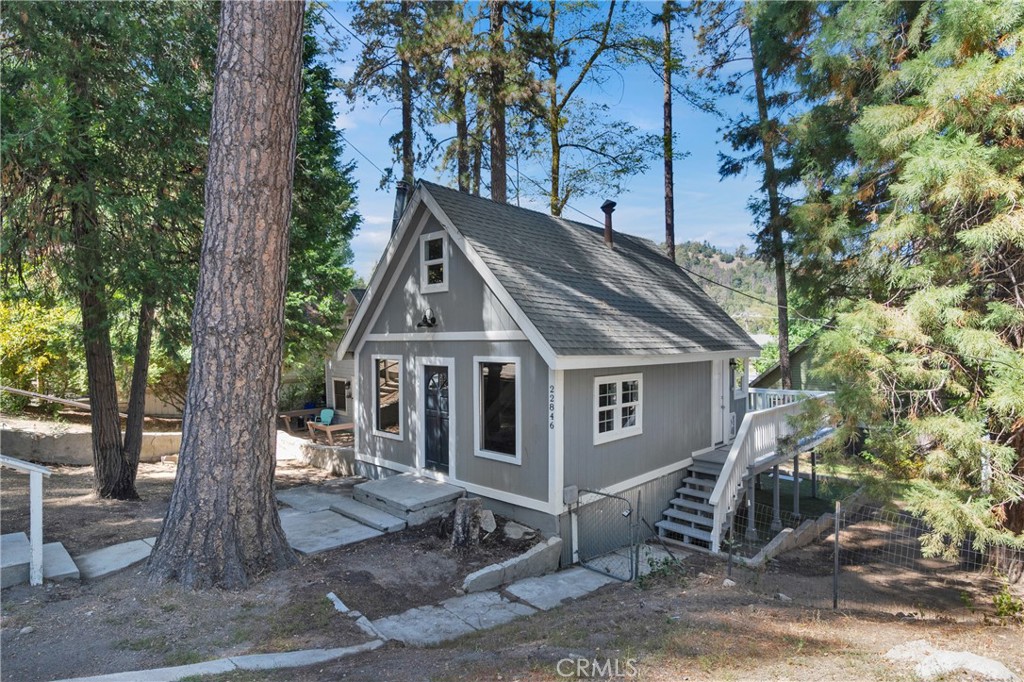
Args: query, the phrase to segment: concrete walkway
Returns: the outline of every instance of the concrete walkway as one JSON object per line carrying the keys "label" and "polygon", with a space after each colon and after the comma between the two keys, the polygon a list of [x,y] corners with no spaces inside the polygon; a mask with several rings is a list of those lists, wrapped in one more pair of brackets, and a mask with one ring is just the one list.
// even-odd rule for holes
{"label": "concrete walkway", "polygon": [[[481,592],[445,600],[438,605],[410,609],[403,613],[370,621],[360,616],[361,627],[376,638],[360,645],[337,649],[316,649],[274,654],[262,654],[219,659],[190,665],[77,678],[58,682],[175,682],[187,677],[243,670],[301,667],[334,660],[379,648],[388,640],[395,640],[411,646],[429,646],[456,639],[468,634],[502,625],[518,618],[556,607],[568,600],[581,597],[618,580],[584,568],[578,567],[540,577],[520,580],[506,587],[505,592],[521,601],[513,601],[497,590]],[[336,596],[336,608],[352,617],[359,614],[349,611]]]}

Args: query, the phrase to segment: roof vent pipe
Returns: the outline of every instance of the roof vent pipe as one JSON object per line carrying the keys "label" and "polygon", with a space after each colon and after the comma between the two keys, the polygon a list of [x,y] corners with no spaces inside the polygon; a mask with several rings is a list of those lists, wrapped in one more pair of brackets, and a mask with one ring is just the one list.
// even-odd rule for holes
{"label": "roof vent pipe", "polygon": [[393,216],[392,231],[392,236],[396,232],[400,221],[405,209],[407,200],[407,195],[409,186],[406,181],[401,180],[396,183],[396,192]]}
{"label": "roof vent pipe", "polygon": [[604,236],[604,241],[610,248],[613,244],[612,214],[616,206],[616,202],[607,199],[601,206],[601,210],[605,213]]}

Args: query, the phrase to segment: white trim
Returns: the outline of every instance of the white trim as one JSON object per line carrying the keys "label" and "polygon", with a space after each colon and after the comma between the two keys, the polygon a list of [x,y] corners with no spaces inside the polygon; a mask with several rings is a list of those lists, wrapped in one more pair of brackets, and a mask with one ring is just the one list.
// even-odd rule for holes
{"label": "white trim", "polygon": [[738,359],[742,359],[742,370],[738,367],[733,368],[734,371],[742,371],[741,386],[733,389],[733,400],[746,400],[749,390],[749,358],[736,358]]}
{"label": "white trim", "polygon": [[[521,358],[512,356],[473,356],[473,390],[474,434],[473,449],[475,456],[510,464],[521,465],[523,440],[522,417],[523,408],[522,397],[522,389],[523,379],[521,371]],[[486,450],[482,447],[482,394],[480,388],[480,366],[485,363],[513,364],[515,368],[515,376],[516,442],[514,455]]]}
{"label": "white trim", "polygon": [[448,414],[449,424],[449,435],[448,462],[449,472],[455,472],[456,440],[456,410],[451,409],[455,404],[455,359],[448,357],[424,357],[420,356],[415,358],[415,381],[417,397],[418,421],[416,444],[417,468],[426,471],[425,452],[425,392],[426,388],[423,379],[426,366],[444,366],[448,369],[449,410]]}
{"label": "white trim", "polygon": [[[391,296],[392,291],[414,250],[415,239],[410,239],[398,262],[393,275],[387,282],[380,301],[373,313],[357,346],[359,350],[366,342],[367,333],[372,331]],[[417,224],[414,233],[422,232],[429,220],[430,213],[426,212]],[[366,301],[371,292],[367,290],[362,300]]]}
{"label": "white trim", "polygon": [[[371,359],[371,365],[373,380],[372,413],[372,432],[376,436],[400,441],[404,441],[404,429],[403,414],[405,406],[404,397],[404,375],[405,371],[403,355],[394,355],[372,354]],[[399,394],[398,413],[398,424],[399,430],[398,434],[380,430],[378,422],[378,406],[379,396],[377,360],[396,361],[398,366],[398,390]]]}
{"label": "white trim", "polygon": [[419,192],[414,192],[402,215],[399,224],[374,270],[369,283],[354,317],[346,332],[336,352],[336,357],[341,358],[349,350],[356,332],[360,327],[367,310],[372,307],[377,291],[381,285],[388,267],[412,221],[412,217],[421,203],[422,199]]}
{"label": "white trim", "polygon": [[[673,464],[667,465],[601,489],[597,492],[614,495],[670,474],[676,471],[680,471],[692,465],[693,461],[693,455]],[[600,500],[602,496],[591,493],[588,493],[579,497],[579,505],[585,505]],[[564,505],[564,510],[569,509],[568,505]]]}
{"label": "white trim", "polygon": [[564,483],[564,415],[565,411],[564,388],[564,372],[548,369],[548,449],[549,502],[558,509],[562,506]]}
{"label": "white trim", "polygon": [[559,510],[543,500],[539,500],[463,481],[456,477],[429,470],[422,470],[379,457],[356,453],[355,460],[405,473],[409,473],[458,486],[463,488],[469,492],[555,516],[559,515]]}
{"label": "white trim", "polygon": [[556,357],[553,349],[522,309],[498,280],[439,205],[422,184],[419,189],[422,193],[422,200],[436,218],[448,231],[452,239],[477,271],[487,286],[531,342],[550,368],[554,366]]}
{"label": "white trim", "polygon": [[572,564],[576,564],[579,563],[579,541],[578,518],[576,513],[570,511],[571,533],[572,543]]}
{"label": "white trim", "polygon": [[363,341],[380,342],[406,342],[429,341],[435,342],[450,341],[528,341],[527,335],[520,331],[487,331],[465,332],[428,332],[418,333],[373,333],[364,335]]}
{"label": "white trim", "polygon": [[[643,406],[643,373],[630,373],[632,374],[612,375],[594,377],[593,384],[593,445],[598,445],[643,434],[642,424]],[[637,401],[628,404],[635,406],[635,424],[627,428],[622,427],[622,410],[624,406],[621,396],[621,383],[636,381],[638,390]],[[599,386],[612,383],[615,387],[615,404],[601,408],[599,404]],[[609,407],[613,413],[613,429],[605,432],[599,432],[599,415],[601,411],[608,411]]]}
{"label": "white trim", "polygon": [[[422,234],[419,239],[420,249],[420,276],[419,281],[421,294],[441,293],[449,290],[449,279],[448,234],[443,230]],[[442,257],[438,259],[428,260],[426,251],[427,247],[427,241],[442,239]],[[430,285],[427,280],[428,267],[439,263],[442,267],[442,282]]]}
{"label": "white trim", "polygon": [[721,351],[713,352],[682,353],[669,355],[602,355],[558,356],[553,363],[548,364],[557,370],[596,369],[671,364],[676,364],[711,361],[717,359],[727,359],[741,356],[743,351]]}

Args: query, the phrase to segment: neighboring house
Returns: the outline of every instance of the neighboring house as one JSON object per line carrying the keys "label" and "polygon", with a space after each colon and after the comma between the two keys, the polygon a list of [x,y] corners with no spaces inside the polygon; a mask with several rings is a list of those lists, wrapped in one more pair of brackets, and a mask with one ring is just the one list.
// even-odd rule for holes
{"label": "neighboring house", "polygon": [[[325,375],[326,397],[327,404],[333,407],[337,413],[350,417],[352,416],[352,391],[355,384],[355,365],[354,354],[351,350],[340,356],[336,355],[328,358],[325,364]],[[346,295],[343,331],[347,333],[353,321],[357,309],[365,294],[365,289],[353,288]]]}
{"label": "neighboring house", "polygon": [[[835,387],[830,383],[817,378],[814,371],[819,366],[816,361],[817,345],[819,330],[790,350],[790,362],[792,385],[792,390],[813,391],[832,391]],[[780,367],[777,362],[750,382],[750,387],[757,389],[772,389],[781,388],[782,384]]]}
{"label": "neighboring house", "polygon": [[[495,202],[422,181],[396,210],[401,217],[351,324],[330,363],[337,369],[353,358],[353,399],[345,403],[355,418],[354,455],[360,472],[375,478],[405,471],[449,482],[485,499],[487,507],[545,531],[568,537],[571,504],[594,494],[643,490],[646,519],[656,522],[693,457],[730,441],[747,408],[746,385],[734,385],[733,367],[759,354],[759,348],[739,326],[650,241],[611,231],[611,202],[606,203],[606,231],[566,219]],[[330,377],[345,381],[349,375],[336,370]]]}

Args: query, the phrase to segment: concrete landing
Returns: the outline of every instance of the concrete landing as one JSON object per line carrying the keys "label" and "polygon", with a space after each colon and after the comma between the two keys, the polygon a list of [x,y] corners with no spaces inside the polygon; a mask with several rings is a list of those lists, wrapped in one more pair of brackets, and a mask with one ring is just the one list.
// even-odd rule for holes
{"label": "concrete landing", "polygon": [[519,617],[534,614],[535,610],[527,605],[508,601],[495,592],[482,592],[446,600],[439,605],[411,609],[403,613],[373,621],[373,626],[382,636],[415,646],[428,646],[454,639],[476,631],[493,627],[509,622]]}
{"label": "concrete landing", "polygon": [[[673,549],[672,555],[661,546],[644,544],[639,549],[639,555],[638,568],[640,577],[647,575],[657,568],[664,562],[673,562],[672,557],[681,560],[688,555],[685,551]],[[623,577],[630,575],[630,557],[628,548],[621,548],[603,556],[587,561],[588,566],[599,571],[603,571],[611,575]]]}
{"label": "concrete landing", "polygon": [[575,568],[535,578],[528,578],[517,582],[507,587],[506,591],[540,610],[548,610],[560,605],[564,601],[581,597],[605,585],[619,581],[612,577],[599,574],[585,568]]}
{"label": "concrete landing", "polygon": [[88,579],[97,579],[124,569],[147,558],[151,552],[154,538],[148,538],[143,540],[136,540],[118,544],[83,554],[74,559],[81,572],[81,577]]}
{"label": "concrete landing", "polygon": [[[29,582],[31,548],[27,535],[22,532],[0,535],[0,587],[4,588]],[[60,542],[43,544],[43,581],[56,581],[80,578],[80,570]]]}
{"label": "concrete landing", "polygon": [[324,488],[323,486],[311,485],[306,485],[277,492],[276,496],[279,501],[294,509],[304,512],[314,512],[327,510],[340,499],[347,497],[341,490]]}
{"label": "concrete landing", "polygon": [[305,554],[314,554],[382,535],[381,531],[374,529],[329,510],[306,513],[295,510],[283,510],[280,514],[281,524],[289,543],[295,550]]}
{"label": "concrete landing", "polygon": [[402,474],[377,480],[373,480],[358,484],[353,489],[353,497],[355,501],[377,508],[406,521],[409,526],[416,526],[435,518],[445,516],[454,509],[455,501],[464,494],[464,490],[458,487],[431,479],[407,474]]}

